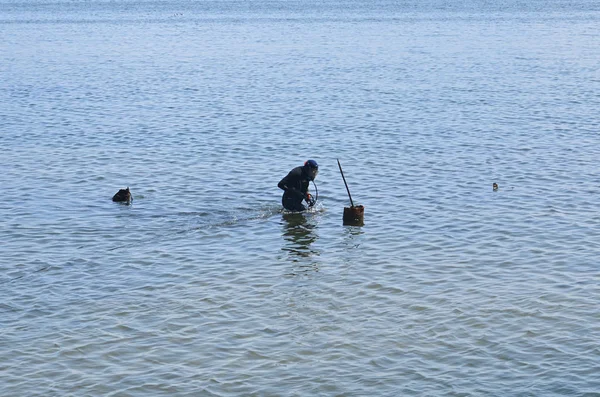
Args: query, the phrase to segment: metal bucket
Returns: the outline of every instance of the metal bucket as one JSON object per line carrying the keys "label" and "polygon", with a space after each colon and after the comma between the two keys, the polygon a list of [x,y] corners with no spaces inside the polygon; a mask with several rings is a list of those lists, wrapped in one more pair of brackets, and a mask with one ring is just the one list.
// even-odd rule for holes
{"label": "metal bucket", "polygon": [[344,207],[343,220],[343,225],[356,226],[364,226],[364,206],[360,205],[358,206]]}

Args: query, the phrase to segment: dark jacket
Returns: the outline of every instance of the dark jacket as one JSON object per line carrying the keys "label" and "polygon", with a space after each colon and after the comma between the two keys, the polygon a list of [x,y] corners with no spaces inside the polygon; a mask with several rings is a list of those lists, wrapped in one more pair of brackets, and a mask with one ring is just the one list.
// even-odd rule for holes
{"label": "dark jacket", "polygon": [[282,205],[287,209],[291,211],[303,211],[307,208],[301,203],[306,197],[308,190],[310,180],[304,166],[300,166],[293,169],[278,183],[278,187],[284,191],[282,198]]}

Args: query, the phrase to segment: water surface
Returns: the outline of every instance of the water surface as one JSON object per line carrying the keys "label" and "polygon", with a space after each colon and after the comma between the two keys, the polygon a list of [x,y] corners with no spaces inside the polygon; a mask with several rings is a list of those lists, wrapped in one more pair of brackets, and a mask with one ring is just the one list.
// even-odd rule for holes
{"label": "water surface", "polygon": [[[0,205],[0,363],[0,395],[145,396],[331,395],[596,396],[600,387],[600,270],[600,218],[597,208],[600,107],[599,37],[600,7],[592,1],[458,2],[177,1],[49,2],[34,0],[0,1],[0,185],[5,196]],[[277,181],[309,157],[319,161],[319,205],[311,214],[282,215]],[[340,220],[348,199],[336,164],[340,158],[355,202],[365,205],[365,227],[343,227]],[[109,200],[118,189],[128,186],[134,194],[133,206],[120,205]]]}

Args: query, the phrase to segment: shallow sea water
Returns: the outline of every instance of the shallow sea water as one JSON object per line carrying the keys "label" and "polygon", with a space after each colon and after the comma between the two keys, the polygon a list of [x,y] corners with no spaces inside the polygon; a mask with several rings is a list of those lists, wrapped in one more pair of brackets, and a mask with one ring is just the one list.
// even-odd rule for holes
{"label": "shallow sea water", "polygon": [[[313,396],[483,396],[600,396],[600,299],[598,182],[600,85],[600,6],[592,1],[476,2],[300,1],[180,1],[48,2],[36,0],[0,0],[0,184],[4,198],[0,204],[0,395],[5,396]],[[317,209],[306,214],[282,214],[277,181],[310,157],[320,162]],[[336,163],[340,158],[354,201],[365,206],[365,227],[342,226],[342,212],[350,204]],[[111,202],[112,194],[129,185],[135,198],[131,207]]]}

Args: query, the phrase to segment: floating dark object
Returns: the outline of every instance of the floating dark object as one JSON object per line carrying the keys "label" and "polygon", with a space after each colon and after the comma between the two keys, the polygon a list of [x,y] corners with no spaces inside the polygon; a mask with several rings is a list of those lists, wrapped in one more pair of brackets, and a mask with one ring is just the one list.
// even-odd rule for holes
{"label": "floating dark object", "polygon": [[364,206],[358,205],[359,206],[344,207],[343,220],[343,225],[356,226],[364,226]]}
{"label": "floating dark object", "polygon": [[346,181],[343,172],[341,165],[338,158],[337,162],[350,200],[351,207],[344,207],[343,218],[343,225],[356,226],[364,226],[364,206],[360,205],[356,206],[354,204]]}
{"label": "floating dark object", "polygon": [[121,202],[123,203],[130,204],[132,200],[132,197],[128,186],[126,189],[121,189],[112,197],[112,201],[117,202]]}
{"label": "floating dark object", "polygon": [[499,187],[497,183],[493,183],[493,189],[494,191],[498,190]]}

